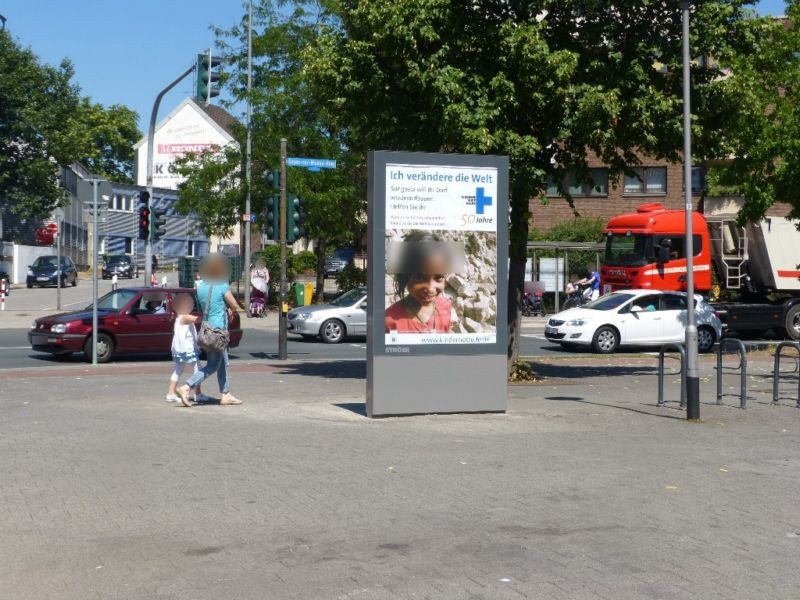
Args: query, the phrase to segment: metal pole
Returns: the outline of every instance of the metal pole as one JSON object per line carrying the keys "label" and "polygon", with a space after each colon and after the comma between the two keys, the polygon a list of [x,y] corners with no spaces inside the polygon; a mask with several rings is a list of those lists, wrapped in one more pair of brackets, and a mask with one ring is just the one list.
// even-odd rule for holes
{"label": "metal pole", "polygon": [[92,178],[93,192],[93,228],[92,251],[93,255],[92,260],[92,299],[93,303],[92,316],[92,364],[97,366],[97,343],[98,321],[98,280],[97,276],[98,260],[98,213],[99,209],[98,202],[98,190],[100,182],[98,178]]}
{"label": "metal pole", "polygon": [[[159,107],[163,96],[167,93],[179,83],[187,76],[195,70],[196,64],[189,68],[165,88],[159,92],[153,106],[150,119],[148,131],[146,177],[146,183],[149,199],[147,207],[149,211],[150,217],[152,220],[152,212],[151,208],[153,193],[153,168],[154,138],[156,122]],[[148,236],[145,242],[145,286],[150,286],[151,277],[152,245],[150,231],[148,231]]]}
{"label": "metal pole", "polygon": [[250,302],[250,284],[248,276],[251,252],[251,223],[250,219],[251,207],[252,143],[252,103],[251,99],[252,79],[252,0],[249,1],[248,8],[248,62],[247,85],[247,129],[246,152],[246,203],[245,212],[248,218],[245,224],[244,257],[242,277],[244,281],[244,306],[249,312]]}
{"label": "metal pole", "polygon": [[283,137],[280,148],[280,285],[279,330],[279,359],[284,361],[287,357],[287,271],[286,267],[287,253],[287,195],[286,174],[287,140]]}
{"label": "metal pole", "polygon": [[57,310],[61,310],[62,306],[61,301],[61,280],[62,276],[61,257],[61,220],[60,209],[56,209],[56,237],[57,259]]}
{"label": "metal pole", "polygon": [[694,254],[693,233],[692,176],[691,131],[690,72],[690,0],[682,0],[683,72],[683,116],[684,138],[684,184],[685,206],[685,247],[686,263],[687,325],[685,335],[685,345],[687,357],[687,375],[686,380],[687,420],[700,420],[699,390],[698,341],[694,294]]}
{"label": "metal pole", "polygon": [[559,254],[557,246],[554,253],[555,259],[555,282],[554,313],[560,312],[560,296],[561,288],[559,284]]}

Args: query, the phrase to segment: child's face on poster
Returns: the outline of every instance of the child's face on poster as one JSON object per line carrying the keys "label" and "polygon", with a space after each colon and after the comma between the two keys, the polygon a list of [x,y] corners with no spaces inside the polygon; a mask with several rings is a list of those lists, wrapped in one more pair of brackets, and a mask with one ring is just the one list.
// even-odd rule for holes
{"label": "child's face on poster", "polygon": [[408,294],[421,306],[427,306],[434,302],[437,296],[444,292],[445,284],[446,258],[443,256],[432,255],[425,259],[423,272],[415,273],[411,278],[407,286]]}

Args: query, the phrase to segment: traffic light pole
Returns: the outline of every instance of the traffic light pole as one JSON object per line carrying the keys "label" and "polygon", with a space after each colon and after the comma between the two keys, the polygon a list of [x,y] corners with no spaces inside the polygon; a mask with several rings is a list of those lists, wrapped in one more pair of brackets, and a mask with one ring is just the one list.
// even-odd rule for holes
{"label": "traffic light pole", "polygon": [[281,139],[280,154],[280,247],[280,295],[279,318],[279,346],[278,359],[283,360],[287,359],[287,270],[286,266],[287,254],[287,188],[286,175],[287,139]]}
{"label": "traffic light pole", "polygon": [[[158,94],[153,106],[149,123],[147,143],[146,185],[148,193],[148,200],[147,207],[152,216],[151,206],[153,195],[153,172],[154,138],[156,121],[161,101],[165,95],[186,77],[196,69],[196,64],[190,67]],[[152,271],[152,234],[148,234],[148,238],[145,242],[145,286],[150,286]]]}
{"label": "traffic light pole", "polygon": [[687,311],[687,324],[685,338],[686,359],[687,365],[686,380],[687,420],[700,420],[698,348],[698,332],[696,320],[694,292],[694,255],[693,230],[692,177],[690,79],[690,0],[683,0],[682,5],[683,65],[683,98],[684,158],[685,227],[686,234],[685,239]]}
{"label": "traffic light pole", "polygon": [[245,230],[243,269],[244,289],[244,306],[249,312],[250,306],[250,295],[251,287],[249,279],[251,248],[251,223],[250,219],[251,207],[252,154],[252,103],[251,99],[252,77],[252,0],[250,0],[248,8],[248,62],[247,85],[247,128],[246,151],[246,202],[245,213],[248,219],[244,224]]}

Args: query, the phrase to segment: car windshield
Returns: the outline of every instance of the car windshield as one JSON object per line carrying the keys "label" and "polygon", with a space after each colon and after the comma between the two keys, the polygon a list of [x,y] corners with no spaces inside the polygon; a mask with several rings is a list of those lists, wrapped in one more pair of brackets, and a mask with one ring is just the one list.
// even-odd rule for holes
{"label": "car windshield", "polygon": [[[107,294],[98,300],[98,310],[118,311],[128,304],[138,293],[136,290],[128,289],[118,289]],[[92,309],[92,305],[88,305],[87,309]]]}
{"label": "car windshield", "polygon": [[53,256],[46,256],[44,257],[38,257],[33,264],[34,267],[57,267],[58,262],[57,261],[57,257]]}
{"label": "car windshield", "polygon": [[584,305],[581,308],[604,311],[615,310],[635,296],[631,294],[615,292],[601,297]]}
{"label": "car windshield", "polygon": [[354,249],[344,248],[340,248],[335,250],[329,258],[329,259],[349,261],[353,257],[354,253]]}
{"label": "car windshield", "polygon": [[346,292],[330,302],[331,305],[341,307],[354,305],[366,292],[366,288],[357,288]]}
{"label": "car windshield", "polygon": [[109,257],[108,257],[106,262],[109,264],[123,263],[127,263],[130,259],[128,257],[120,256],[111,256]]}
{"label": "car windshield", "polygon": [[606,241],[605,259],[604,264],[608,266],[643,266],[654,261],[652,236],[648,235],[620,234],[608,234]]}

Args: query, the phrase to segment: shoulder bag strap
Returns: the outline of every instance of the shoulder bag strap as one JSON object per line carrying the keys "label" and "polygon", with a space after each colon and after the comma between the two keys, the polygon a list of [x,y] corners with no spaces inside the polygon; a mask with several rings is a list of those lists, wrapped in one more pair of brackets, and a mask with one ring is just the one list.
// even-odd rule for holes
{"label": "shoulder bag strap", "polygon": [[209,311],[211,295],[213,290],[214,285],[210,285],[205,304],[204,309],[204,319],[208,319],[208,311]]}

